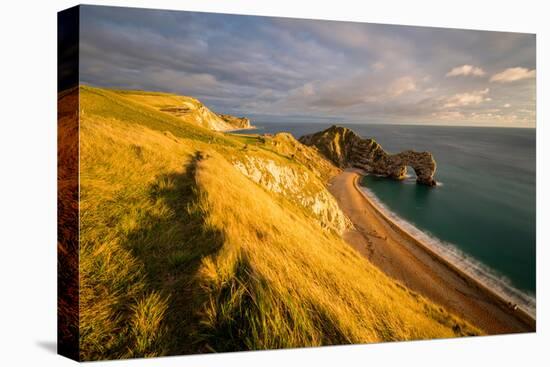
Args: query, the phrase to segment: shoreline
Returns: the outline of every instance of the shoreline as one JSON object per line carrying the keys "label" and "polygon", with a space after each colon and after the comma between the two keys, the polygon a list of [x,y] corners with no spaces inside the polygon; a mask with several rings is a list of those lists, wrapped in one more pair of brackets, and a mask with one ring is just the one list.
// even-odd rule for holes
{"label": "shoreline", "polygon": [[[365,198],[369,203],[396,231],[400,231],[402,235],[407,237],[418,246],[429,253],[457,273],[474,283],[485,291],[490,293],[506,306],[514,305],[518,307],[513,311],[521,315],[527,321],[535,323],[536,309],[534,308],[531,314],[528,307],[521,304],[521,298],[529,298],[529,295],[514,287],[510,284],[495,283],[497,287],[492,287],[487,282],[492,281],[491,277],[498,279],[498,275],[492,274],[487,275],[482,272],[490,272],[489,268],[483,269],[484,265],[474,259],[462,254],[459,249],[454,248],[455,252],[450,251],[446,254],[443,248],[437,249],[443,246],[437,244],[431,245],[426,240],[421,238],[417,235],[413,234],[416,230],[426,237],[429,237],[416,227],[400,217],[384,206],[384,204],[367,187],[360,185],[359,180],[366,174],[358,172],[360,176],[355,179],[354,186]],[[477,276],[469,272],[468,267],[484,275]],[[432,240],[441,242],[442,241],[432,236]],[[409,225],[413,231],[406,228]],[[462,265],[468,266],[461,266],[460,260],[463,261]],[[401,225],[399,221],[405,222]],[[464,261],[464,257],[469,260]],[[512,294],[507,295],[507,291]],[[506,288],[510,288],[509,292]]]}
{"label": "shoreline", "polygon": [[[450,268],[466,279],[477,287],[488,293],[504,306],[508,306],[508,302],[510,302],[505,295],[500,294],[486,285],[480,280],[469,274],[458,266],[435,251],[428,245],[410,233],[400,225],[394,221],[391,217],[385,210],[375,203],[373,199],[363,190],[358,182],[363,175],[359,175],[354,180],[354,187],[362,194],[372,207],[375,210],[393,227],[403,235],[406,236],[418,246],[422,247],[423,250],[428,252],[435,258],[446,266]],[[535,319],[519,305],[518,309],[513,311],[516,313],[527,322],[535,323]]]}
{"label": "shoreline", "polygon": [[[490,334],[536,331],[536,320],[521,308],[513,309],[506,298],[454,264],[413,235],[393,220],[360,186],[358,180],[364,173],[357,170],[346,170],[331,180],[331,184],[329,188],[356,228],[347,233],[346,241],[355,248],[388,275],[402,282],[410,288],[435,302],[444,306],[450,311],[461,316]],[[351,189],[355,194],[344,191]]]}

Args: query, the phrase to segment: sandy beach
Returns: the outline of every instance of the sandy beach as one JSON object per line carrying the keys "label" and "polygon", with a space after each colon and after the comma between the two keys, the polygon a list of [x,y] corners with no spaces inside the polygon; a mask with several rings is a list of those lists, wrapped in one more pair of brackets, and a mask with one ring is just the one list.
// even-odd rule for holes
{"label": "sandy beach", "polygon": [[358,187],[359,172],[347,170],[332,179],[329,188],[344,212],[352,221],[355,228],[346,232],[344,238],[348,243],[388,275],[401,282],[414,291],[443,306],[451,312],[466,319],[489,334],[532,332],[536,331],[536,321],[520,309],[513,310],[507,301],[432,251],[424,244],[394,222]]}

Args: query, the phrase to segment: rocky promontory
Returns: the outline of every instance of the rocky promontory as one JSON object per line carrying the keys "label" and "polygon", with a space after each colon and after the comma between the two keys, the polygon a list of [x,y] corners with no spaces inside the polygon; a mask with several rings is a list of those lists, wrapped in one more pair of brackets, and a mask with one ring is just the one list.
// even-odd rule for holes
{"label": "rocky promontory", "polygon": [[325,157],[341,168],[353,167],[362,169],[368,172],[385,176],[396,179],[402,179],[406,177],[408,166],[412,167],[416,173],[417,183],[432,186],[437,185],[434,176],[436,169],[436,162],[430,152],[418,152],[411,150],[404,151],[396,154],[389,154],[373,139],[361,137],[350,129],[334,125],[323,131],[303,136],[298,140],[303,144],[316,147]]}
{"label": "rocky promontory", "polygon": [[195,98],[184,96],[167,95],[171,103],[158,106],[158,109],[162,112],[170,114],[190,123],[201,126],[208,129],[216,131],[227,131],[253,128],[249,119],[245,117],[238,117],[226,114],[218,114],[211,110]]}
{"label": "rocky promontory", "polygon": [[236,129],[245,129],[254,128],[251,124],[250,119],[245,117],[238,117],[230,115],[224,114],[218,114],[219,117],[227,123],[234,127]]}

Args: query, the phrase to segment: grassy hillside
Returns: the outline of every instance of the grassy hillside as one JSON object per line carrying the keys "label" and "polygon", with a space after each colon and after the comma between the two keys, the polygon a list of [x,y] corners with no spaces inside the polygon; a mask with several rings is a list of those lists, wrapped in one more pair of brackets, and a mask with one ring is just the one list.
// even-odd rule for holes
{"label": "grassy hillside", "polygon": [[211,130],[220,131],[232,130],[242,128],[247,128],[251,127],[249,119],[236,117],[230,115],[218,114],[212,111],[195,98],[171,94],[155,92],[138,91],[116,90],[115,92],[120,95],[124,95],[130,98],[135,102],[139,102],[166,114],[169,114],[186,122],[204,127]]}
{"label": "grassy hillside", "polygon": [[480,333],[476,329],[390,279],[347,245],[340,237],[343,216],[322,184],[338,171],[313,150],[302,146],[286,134],[273,137],[241,136],[219,133],[160,110],[154,105],[162,105],[175,96],[156,93],[115,91],[81,86],[80,91],[81,238],[80,251],[80,314],[81,358],[85,360],[192,353],[446,337]]}

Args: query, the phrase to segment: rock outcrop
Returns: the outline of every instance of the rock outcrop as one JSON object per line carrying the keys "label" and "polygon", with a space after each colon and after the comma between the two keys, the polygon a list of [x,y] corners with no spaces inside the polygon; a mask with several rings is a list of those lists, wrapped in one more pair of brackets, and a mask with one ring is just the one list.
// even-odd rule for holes
{"label": "rock outcrop", "polygon": [[216,131],[229,131],[254,127],[251,124],[249,119],[244,117],[237,117],[230,115],[222,114],[218,114],[212,111],[199,101],[191,97],[181,96],[177,96],[179,104],[177,105],[166,105],[161,107],[160,111],[173,115],[187,122],[195,124]]}
{"label": "rock outcrop", "polygon": [[303,144],[316,147],[320,152],[337,166],[341,168],[356,167],[374,174],[382,175],[396,179],[402,179],[406,177],[408,166],[412,167],[416,173],[417,183],[432,186],[437,185],[434,176],[436,169],[436,162],[430,152],[418,152],[409,150],[394,154],[387,153],[374,139],[362,138],[350,129],[335,125],[323,131],[303,136],[298,140]]}
{"label": "rock outcrop", "polygon": [[245,117],[238,117],[230,115],[224,114],[218,114],[219,117],[227,123],[232,126],[236,129],[248,129],[253,127],[250,122],[250,119],[249,119]]}
{"label": "rock outcrop", "polygon": [[249,155],[233,161],[233,166],[245,176],[269,191],[280,195],[291,202],[303,208],[318,221],[321,227],[332,229],[341,234],[352,225],[349,219],[343,214],[336,201],[319,179],[299,165],[291,164],[282,164],[273,160]]}
{"label": "rock outcrop", "polygon": [[264,141],[264,145],[274,152],[300,163],[306,167],[324,181],[328,181],[332,177],[339,173],[339,169],[321,154],[318,151],[315,147],[310,147],[302,144],[289,133],[281,132],[271,136],[265,135],[260,138]]}

